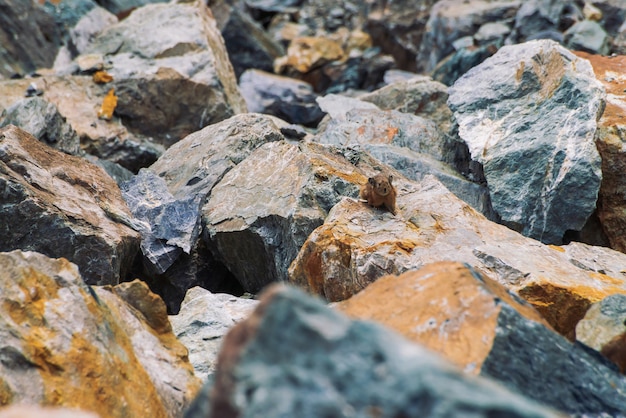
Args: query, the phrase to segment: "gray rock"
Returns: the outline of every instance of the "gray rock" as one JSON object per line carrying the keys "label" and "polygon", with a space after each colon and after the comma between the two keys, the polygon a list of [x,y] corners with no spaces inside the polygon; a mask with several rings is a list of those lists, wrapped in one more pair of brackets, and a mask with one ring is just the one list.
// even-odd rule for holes
{"label": "gray rock", "polygon": [[242,75],[239,82],[239,88],[250,112],[262,113],[276,116],[290,123],[314,127],[319,123],[324,114],[315,100],[317,96],[313,91],[312,86],[306,82],[257,70],[247,70]]}
{"label": "gray rock", "polygon": [[511,390],[567,413],[577,416],[610,416],[623,417],[626,409],[626,379],[597,353],[579,344],[572,344],[563,337],[546,328],[526,319],[510,307],[503,305],[501,314],[498,318],[498,331],[493,343],[493,348],[482,365],[481,374],[499,380]]}
{"label": "gray rock", "polygon": [[269,116],[251,113],[234,116],[222,122],[208,126],[188,136],[171,147],[149,169],[164,178],[169,190],[176,199],[199,195],[206,197],[227,172],[247,158],[250,153],[265,143],[283,140],[285,136],[280,132],[281,120]]}
{"label": "gray rock", "polygon": [[435,3],[431,10],[416,60],[417,70],[429,73],[433,71],[442,59],[454,52],[453,42],[460,38],[473,35],[479,27],[488,22],[511,20],[523,2],[519,0],[504,0],[500,1],[476,0],[468,2],[461,0],[442,0]]}
{"label": "gray rock", "polygon": [[511,31],[511,28],[506,24],[502,22],[488,22],[483,24],[474,35],[475,41],[480,45],[497,41],[502,40],[502,42]]}
{"label": "gray rock", "polygon": [[151,137],[168,147],[190,133],[246,110],[245,103],[238,90],[235,77],[220,33],[208,7],[201,2],[185,3],[152,4],[137,9],[125,19],[103,31],[94,41],[88,52],[104,54],[112,67],[108,70],[114,78],[112,85],[118,98],[116,112],[129,130]]}
{"label": "gray rock", "polygon": [[41,68],[51,67],[61,42],[61,35],[56,27],[53,17],[45,13],[36,2],[17,0],[0,0],[0,8],[3,12],[0,15],[0,61],[0,74],[8,78],[15,75],[22,76]]}
{"label": "gray rock", "polygon": [[55,105],[40,97],[34,97],[21,100],[3,111],[0,117],[0,127],[6,126],[12,124],[28,132],[39,140],[54,148],[69,154],[78,155],[81,153],[79,136],[60,113],[58,109]]}
{"label": "gray rock", "polygon": [[432,78],[448,86],[452,85],[455,81],[472,68],[478,65],[496,52],[501,45],[500,41],[495,42],[477,47],[461,48],[449,56],[441,60],[432,72]]}
{"label": "gray rock", "polygon": [[98,2],[101,6],[105,8],[115,15],[120,15],[124,16],[127,15],[135,9],[153,3],[163,3],[168,1],[166,0],[98,0]]}
{"label": "gray rock", "polygon": [[261,10],[267,12],[280,12],[289,13],[297,11],[301,7],[305,0],[245,0],[245,3],[249,8]]}
{"label": "gray rock", "polygon": [[[372,416],[387,417],[412,416],[439,417],[464,415],[471,411],[472,416],[548,417],[556,414],[485,379],[465,375],[433,353],[374,323],[350,320],[346,317],[325,307],[322,302],[294,289],[286,288],[273,291],[264,297],[259,307],[250,319],[234,328],[225,339],[209,407],[211,417],[296,416],[306,418],[329,416]],[[187,414],[186,418],[197,418],[201,416]]]}
{"label": "gray rock", "polygon": [[619,55],[626,55],[626,19],[623,24],[619,29],[617,34],[613,40],[612,39],[612,44],[611,48],[613,52]]}
{"label": "gray rock", "polygon": [[285,55],[284,47],[274,40],[260,24],[252,19],[249,15],[239,8],[224,0],[213,0],[208,3],[215,18],[222,35],[235,73],[238,79],[247,69],[256,69],[272,73],[274,60],[279,57]]}
{"label": "gray rock", "polygon": [[173,330],[179,341],[189,349],[189,359],[194,368],[196,376],[204,381],[215,372],[217,357],[223,338],[235,324],[245,319],[257,305],[258,301],[251,299],[240,298],[227,294],[215,294],[200,287],[194,287],[188,290],[179,313],[169,317]]}
{"label": "gray rock", "polygon": [[582,20],[582,13],[572,1],[552,0],[530,0],[522,3],[515,16],[515,24],[513,32],[511,35],[512,41],[516,43],[521,43],[531,39],[539,33],[554,31],[558,32],[566,15],[573,15],[570,19],[575,21]]}
{"label": "gray rock", "polygon": [[609,51],[608,35],[601,25],[596,22],[588,20],[584,20],[570,27],[565,33],[565,44],[569,49],[576,50],[581,50],[586,52],[607,55]]}
{"label": "gray rock", "polygon": [[144,257],[151,267],[150,272],[157,275],[165,272],[176,260],[183,251],[189,255],[192,247],[196,244],[200,231],[200,206],[202,202],[202,196],[193,195],[180,199],[175,199],[168,190],[166,182],[161,178],[148,169],[142,169],[137,176],[122,185],[122,194],[133,216],[143,224],[139,231],[142,235],[141,250]]}
{"label": "gray rock", "polygon": [[64,257],[78,265],[85,281],[90,284],[115,284],[124,278],[138,249],[139,235],[133,228],[135,224],[116,183],[100,168],[81,158],[65,154],[44,145],[29,134],[13,126],[0,129],[0,182],[4,195],[0,207],[0,252],[18,249],[42,252],[51,257]]}
{"label": "gray rock", "polygon": [[[242,285],[245,291],[256,293],[270,282],[286,280],[288,267],[311,232],[322,223],[328,212],[343,196],[357,196],[360,184],[365,184],[367,176],[340,154],[318,144],[305,142],[296,144],[281,141],[264,144],[226,174],[213,189],[207,203],[203,208],[204,238],[216,258],[223,263]],[[367,156],[355,154],[355,159],[366,160]]]}
{"label": "gray rock", "polygon": [[597,120],[603,109],[605,94],[588,61],[580,59],[553,41],[531,41],[524,44],[503,47],[492,57],[466,74],[449,89],[450,96],[448,102],[459,124],[459,134],[467,143],[473,159],[483,164],[494,208],[504,223],[528,236],[550,243],[560,243],[567,230],[579,231],[594,211],[601,179],[600,158],[594,142]]}

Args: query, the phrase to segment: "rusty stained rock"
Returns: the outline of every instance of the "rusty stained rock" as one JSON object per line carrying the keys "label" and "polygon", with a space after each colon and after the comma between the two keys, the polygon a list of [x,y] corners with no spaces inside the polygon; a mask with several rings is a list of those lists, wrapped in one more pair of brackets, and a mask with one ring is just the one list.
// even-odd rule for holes
{"label": "rusty stained rock", "polygon": [[[575,325],[583,316],[590,304],[614,293],[626,293],[626,256],[610,249],[573,244],[561,247],[545,245],[491,222],[456,197],[432,177],[426,177],[419,185],[400,180],[395,183],[398,193],[397,203],[399,215],[395,217],[349,198],[344,198],[330,212],[323,225],[312,232],[289,269],[289,280],[331,301],[339,301],[350,297],[384,275],[397,274],[420,267],[427,263],[446,260],[464,262],[486,274],[532,303],[557,331],[573,339]],[[587,262],[586,257],[597,260],[594,264]],[[576,252],[570,247],[580,245]]]}
{"label": "rusty stained rock", "polygon": [[568,341],[554,331],[532,306],[468,265],[454,262],[440,262],[426,265],[417,271],[410,271],[398,276],[384,276],[351,298],[335,305],[340,310],[358,319],[375,321],[390,327],[410,339],[444,356],[469,372],[498,379],[512,390],[564,412],[575,414],[621,413],[626,403],[626,381],[596,354]]}
{"label": "rusty stained rock", "polygon": [[340,43],[334,40],[322,37],[305,37],[296,38],[292,40],[287,50],[287,55],[279,58],[275,60],[274,71],[279,74],[286,70],[292,69],[302,73],[307,73],[331,61],[340,61],[345,59],[345,53]]}
{"label": "rusty stained rock", "polygon": [[81,158],[65,154],[43,144],[27,133],[14,126],[9,126],[0,130],[0,183],[4,192],[0,207],[0,252],[18,249],[37,251],[52,257],[64,257],[78,265],[86,282],[92,284],[117,284],[125,275],[138,249],[140,236],[135,230],[132,216],[115,181],[106,174],[103,169]]}
{"label": "rusty stained rock", "polygon": [[612,248],[622,252],[626,252],[626,197],[623,192],[626,187],[626,179],[623,174],[626,170],[626,56],[606,57],[580,52],[575,53],[580,57],[589,60],[597,78],[604,86],[607,93],[606,106],[598,124],[598,129],[596,135],[596,145],[602,158],[602,180],[599,193],[597,207],[599,220]]}
{"label": "rusty stained rock", "polygon": [[153,329],[137,311],[105,288],[95,291],[83,282],[76,266],[65,259],[51,259],[35,252],[14,251],[0,254],[0,280],[3,291],[0,297],[0,337],[3,342],[2,356],[10,361],[1,362],[0,397],[3,405],[20,403],[47,406],[60,406],[93,411],[103,417],[141,416],[164,417],[177,416],[199,386],[186,357],[186,350],[171,333]]}

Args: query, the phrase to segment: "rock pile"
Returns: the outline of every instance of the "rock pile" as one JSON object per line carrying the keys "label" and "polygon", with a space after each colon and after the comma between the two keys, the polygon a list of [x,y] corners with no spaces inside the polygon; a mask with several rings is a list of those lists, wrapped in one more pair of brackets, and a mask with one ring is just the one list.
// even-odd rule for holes
{"label": "rock pile", "polygon": [[[410,1],[322,0],[0,0],[0,310],[0,407],[0,416],[168,417],[343,416],[626,416],[626,341],[624,321],[626,290],[626,154],[626,5],[618,1],[469,0]],[[378,174],[394,177],[396,213],[360,201],[360,188]]]}

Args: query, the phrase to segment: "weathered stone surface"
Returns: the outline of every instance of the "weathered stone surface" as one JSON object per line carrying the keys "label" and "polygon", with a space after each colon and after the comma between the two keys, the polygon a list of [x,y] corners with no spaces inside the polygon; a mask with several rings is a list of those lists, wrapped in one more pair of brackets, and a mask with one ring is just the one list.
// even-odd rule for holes
{"label": "weathered stone surface", "polygon": [[44,407],[20,405],[18,406],[12,406],[0,409],[0,418],[98,418],[98,415],[87,411],[81,411],[74,409],[54,407]]}
{"label": "weathered stone surface", "polygon": [[531,0],[522,2],[515,16],[515,26],[510,40],[515,43],[521,43],[528,40],[545,38],[540,34],[553,33],[557,33],[563,25],[570,24],[565,27],[570,26],[573,21],[582,20],[583,17],[581,12],[577,7],[574,2],[568,1],[542,0]]}
{"label": "weathered stone surface", "polygon": [[37,88],[43,90],[43,98],[56,106],[61,114],[67,119],[67,123],[76,131],[81,141],[81,146],[85,152],[110,161],[117,163],[134,172],[154,162],[163,151],[163,148],[142,136],[130,133],[116,116],[110,121],[100,120],[97,115],[103,99],[109,90],[111,85],[101,85],[94,83],[91,76],[76,76],[54,77],[50,76],[35,79],[7,80],[0,82],[0,109],[4,110],[24,98],[25,93],[32,82]]}
{"label": "weathered stone surface", "polygon": [[[534,305],[537,309],[558,332],[573,339],[575,325],[584,315],[589,305],[611,294],[626,293],[626,256],[613,250],[574,244],[576,250],[570,250],[570,246],[547,246],[487,220],[468,205],[457,198],[429,175],[418,185],[394,178],[398,194],[397,203],[399,215],[394,217],[386,212],[370,208],[362,203],[346,198],[333,207],[322,226],[318,228],[309,236],[289,270],[289,280],[332,301],[346,299],[384,275],[397,274],[420,267],[427,263],[447,260],[464,262],[487,274]],[[592,265],[588,259],[596,259]]]}
{"label": "weathered stone surface", "polygon": [[257,305],[258,301],[251,299],[240,298],[227,294],[214,294],[200,287],[194,287],[189,289],[181,306],[180,312],[176,315],[170,316],[170,320],[173,330],[179,341],[189,349],[189,360],[194,367],[196,376],[204,381],[215,372],[217,357],[223,338],[235,324],[245,319]]}
{"label": "weathered stone surface", "polygon": [[400,276],[385,276],[351,298],[336,305],[340,310],[359,319],[374,320],[388,326],[409,338],[444,356],[469,372],[497,378],[514,391],[570,414],[620,414],[626,404],[626,395],[619,388],[626,388],[626,381],[616,371],[609,368],[586,350],[555,333],[532,307],[507,291],[503,286],[482,275],[471,267],[460,263],[444,262],[427,265],[417,271],[407,272]]}
{"label": "weathered stone surface", "polygon": [[469,2],[458,0],[441,0],[434,4],[430,11],[429,17],[416,59],[416,67],[417,71],[431,72],[442,59],[453,52],[453,41],[468,35],[472,35],[482,24],[493,21],[509,19],[513,17],[523,2],[516,0],[499,0],[495,1],[485,0],[476,0]]}
{"label": "weathered stone surface", "polygon": [[[293,144],[285,141],[264,144],[226,174],[213,189],[207,204],[203,207],[204,237],[217,259],[221,261],[237,279],[246,291],[255,293],[271,282],[287,280],[287,268],[311,232],[322,223],[328,212],[343,196],[358,196],[359,184],[366,184],[367,176],[363,170],[352,164],[341,154],[314,143]],[[354,152],[354,158],[372,166],[365,156]]]}
{"label": "weathered stone surface", "polygon": [[46,146],[27,133],[12,125],[0,130],[0,167],[2,188],[4,197],[0,206],[0,251],[19,249],[37,251],[52,257],[64,257],[78,265],[86,282],[92,284],[114,284],[124,277],[138,248],[139,236],[129,225],[133,225],[132,216],[122,198],[117,184],[100,168],[81,158],[68,155]]}
{"label": "weathered stone surface", "polygon": [[432,72],[432,78],[448,86],[452,85],[457,80],[469,70],[478,65],[497,51],[501,44],[495,43],[479,46],[472,45],[468,47],[464,47],[460,48],[447,57],[441,60]]}
{"label": "weathered stone surface", "polygon": [[104,54],[112,67],[108,70],[114,78],[112,85],[118,97],[116,112],[130,130],[153,137],[168,146],[192,132],[246,110],[245,103],[238,92],[236,79],[221,36],[209,8],[201,1],[186,3],[150,4],[137,9],[125,19],[105,30],[97,37],[88,52]]}
{"label": "weathered stone surface", "polygon": [[188,136],[167,150],[149,169],[165,179],[169,189],[175,198],[179,199],[200,194],[206,196],[228,171],[248,157],[252,151],[266,143],[283,140],[285,136],[280,132],[281,120],[269,116],[251,113],[234,116],[222,122],[208,126]]}
{"label": "weathered stone surface", "polygon": [[584,20],[570,27],[565,33],[565,45],[572,50],[578,50],[598,54],[605,55],[609,53],[608,35],[599,23],[588,20]]}
{"label": "weathered stone surface", "polygon": [[54,20],[42,10],[35,2],[18,0],[0,0],[0,29],[0,75],[7,77],[15,75],[23,75],[33,72],[38,68],[51,66],[60,44],[60,35],[56,29]]}
{"label": "weathered stone surface", "polygon": [[142,169],[137,176],[122,185],[122,194],[133,216],[142,223],[138,232],[142,234],[141,250],[145,259],[151,266],[150,272],[154,274],[162,274],[172,265],[183,251],[189,255],[192,247],[196,244],[200,231],[200,206],[202,202],[202,196],[193,195],[180,199],[175,199],[168,190],[165,180],[148,169]]}
{"label": "weathered stone surface", "polygon": [[307,73],[332,61],[345,59],[345,52],[339,42],[323,37],[300,37],[293,40],[288,47],[286,55],[276,60],[274,67],[276,73],[295,71],[302,74]]}
{"label": "weathered stone surface", "polygon": [[554,42],[544,40],[503,47],[491,58],[468,72],[449,89],[449,104],[459,124],[459,134],[467,143],[473,159],[483,164],[493,206],[505,224],[527,236],[549,243],[560,243],[567,230],[580,231],[595,208],[601,177],[601,160],[594,142],[597,121],[603,109],[605,92],[593,74],[591,66]]}
{"label": "weathered stone surface", "polygon": [[43,142],[52,147],[69,154],[78,155],[80,152],[80,143],[78,135],[59,112],[58,108],[53,104],[40,97],[32,97],[16,102],[15,104],[4,110],[0,116],[0,127],[12,124],[24,130]]}
{"label": "weathered stone surface", "polygon": [[576,336],[577,340],[598,351],[605,355],[617,365],[623,374],[626,370],[626,360],[624,348],[624,342],[626,334],[625,322],[626,320],[626,295],[620,294],[616,294],[608,296],[600,301],[593,304],[589,309],[582,320],[576,325]]}
{"label": "weathered stone surface", "polygon": [[250,112],[262,113],[276,116],[291,123],[314,127],[319,123],[324,114],[315,100],[317,96],[313,91],[312,86],[306,82],[257,70],[247,70],[241,76],[239,84],[240,90]]}
{"label": "weathered stone surface", "polygon": [[[530,417],[556,416],[556,414],[481,378],[465,375],[434,354],[375,324],[351,320],[325,307],[321,302],[291,288],[275,289],[267,293],[251,317],[233,328],[226,338],[219,357],[218,368],[208,408],[210,417],[296,416],[306,418],[344,415],[389,417],[410,416],[459,416],[469,413],[481,417],[493,416]],[[199,414],[186,414],[190,418],[205,416]]]}
{"label": "weathered stone surface", "polygon": [[128,15],[132,11],[145,5],[153,3],[160,3],[167,2],[167,0],[98,0],[98,3],[108,10],[112,13],[117,15],[124,16]]}
{"label": "weathered stone surface", "polygon": [[246,13],[226,0],[210,0],[208,4],[215,18],[222,35],[235,73],[238,79],[247,69],[256,69],[268,72],[273,70],[274,60],[285,54],[283,46],[272,38],[266,30]]}
{"label": "weathered stone surface", "polygon": [[[7,360],[0,362],[2,373],[2,399],[5,404],[59,405],[92,411],[104,416],[142,416],[165,417],[178,416],[200,385],[186,357],[187,352],[171,332],[164,307],[155,295],[150,294],[145,285],[138,282],[127,284],[120,288],[95,290],[84,284],[76,266],[63,259],[51,259],[38,253],[15,251],[0,254],[2,290],[2,311],[0,329],[2,336],[2,357]],[[116,294],[132,294],[132,307]]]}
{"label": "weathered stone surface", "polygon": [[602,181],[597,202],[598,214],[603,230],[607,237],[612,248],[622,252],[626,252],[626,197],[623,192],[626,187],[626,179],[623,175],[626,169],[626,57],[602,57],[581,52],[576,53],[581,57],[587,59],[591,63],[597,79],[604,85],[607,93],[606,106],[598,125],[596,137],[596,146],[602,158]]}

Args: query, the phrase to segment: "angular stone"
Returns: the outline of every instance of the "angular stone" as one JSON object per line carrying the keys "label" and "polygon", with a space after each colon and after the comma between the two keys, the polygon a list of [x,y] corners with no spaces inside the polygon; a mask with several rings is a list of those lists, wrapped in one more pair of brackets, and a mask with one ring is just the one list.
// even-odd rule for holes
{"label": "angular stone", "polygon": [[109,72],[114,78],[113,86],[119,99],[116,114],[121,117],[126,127],[135,132],[150,136],[167,147],[192,132],[246,110],[245,104],[238,91],[236,79],[221,36],[209,8],[201,1],[187,3],[150,4],[137,9],[125,19],[102,32],[95,40],[88,52],[105,54],[111,65]]}
{"label": "angular stone", "polygon": [[333,40],[322,37],[300,37],[293,40],[290,44],[287,50],[287,55],[278,59],[275,63],[274,71],[279,74],[285,71],[293,70],[302,74],[307,73],[329,62],[337,60],[341,60],[345,58],[345,53],[340,44]]}
{"label": "angular stone", "polygon": [[609,51],[608,39],[608,35],[599,23],[588,20],[584,20],[570,27],[565,33],[565,45],[572,50],[578,50],[596,54],[607,55]]}
{"label": "angular stone", "polygon": [[517,43],[521,43],[533,39],[538,39],[537,34],[559,31],[560,25],[564,24],[564,17],[569,14],[575,14],[577,17],[576,21],[583,19],[581,11],[577,9],[573,2],[567,2],[551,0],[528,0],[521,3],[518,11],[515,16],[515,24],[512,36],[512,42]]}
{"label": "angular stone", "polygon": [[457,198],[432,177],[426,176],[418,186],[400,179],[394,181],[398,194],[397,200],[398,216],[394,217],[385,212],[371,208],[360,202],[345,198],[333,207],[322,226],[312,232],[289,269],[289,280],[331,301],[343,300],[353,295],[386,274],[399,274],[422,266],[426,263],[448,260],[463,262],[483,272],[533,304],[546,320],[560,333],[573,339],[575,325],[584,315],[590,305],[611,294],[626,292],[626,255],[609,249],[576,244],[561,247],[545,245],[487,220],[468,205]]}
{"label": "angular stone", "polygon": [[196,376],[204,381],[215,372],[217,357],[223,338],[232,327],[246,318],[258,304],[257,300],[240,298],[227,294],[215,294],[200,287],[194,287],[189,289],[181,306],[180,312],[176,315],[170,316],[170,321],[175,334],[181,343],[189,349],[189,360],[194,367]]}
{"label": "angular stone", "polygon": [[469,372],[494,377],[516,392],[569,414],[597,414],[602,413],[619,414],[626,404],[626,396],[613,392],[616,387],[626,387],[626,380],[591,353],[580,346],[569,342],[554,332],[534,309],[498,284],[467,265],[451,262],[427,264],[419,270],[407,272],[399,276],[385,276],[351,298],[336,305],[342,311],[356,318],[375,321],[388,326],[410,339],[444,356]]}
{"label": "angular stone", "polygon": [[432,6],[416,59],[416,70],[428,73],[434,70],[439,62],[454,51],[452,44],[457,39],[473,34],[484,23],[511,19],[515,14],[523,2],[519,0],[501,0],[497,1],[483,0],[476,0],[469,2],[454,0],[440,0]]}
{"label": "angular stone", "polygon": [[590,62],[597,78],[604,86],[607,92],[606,105],[602,116],[598,122],[598,128],[596,136],[596,145],[602,159],[602,181],[597,202],[598,216],[611,247],[616,250],[626,253],[626,197],[623,192],[626,187],[626,178],[622,175],[626,169],[626,57],[622,56],[614,57],[603,57],[582,52],[575,53]]}
{"label": "angular stone", "polygon": [[250,112],[262,113],[276,116],[290,123],[314,127],[319,123],[324,114],[315,100],[317,96],[313,91],[312,86],[306,82],[257,70],[247,70],[241,76],[239,84],[240,90]]}
{"label": "angular stone", "polygon": [[31,83],[35,83],[36,87],[43,90],[43,98],[57,107],[59,112],[80,137],[82,149],[89,154],[117,163],[134,172],[154,162],[163,151],[162,147],[141,135],[131,134],[116,116],[112,121],[101,120],[97,116],[97,112],[105,96],[110,89],[110,85],[101,85],[94,83],[91,76],[71,76],[57,77],[50,76],[38,78],[35,82],[31,79],[0,81],[0,109],[5,109],[23,99],[26,91]]}
{"label": "angular stone", "polygon": [[[328,212],[344,195],[357,197],[360,184],[366,184],[367,178],[365,172],[351,163],[341,154],[314,143],[293,144],[285,141],[264,144],[226,174],[213,189],[207,204],[203,207],[204,237],[217,259],[223,263],[242,285],[245,291],[255,293],[271,282],[287,280],[287,268],[311,232],[322,223]],[[354,160],[370,166],[376,163],[367,160],[367,156],[354,152]]]}
{"label": "angular stone", "polygon": [[53,104],[40,97],[33,97],[19,101],[3,111],[0,117],[0,127],[12,124],[22,129],[48,145],[61,151],[74,155],[80,155],[80,143],[78,135],[71,126],[66,122],[66,118],[61,115],[57,107]]}
{"label": "angular stone", "polygon": [[91,284],[116,284],[124,277],[138,249],[139,235],[133,228],[135,224],[116,183],[100,168],[81,158],[68,155],[46,146],[27,133],[12,125],[0,130],[0,182],[4,197],[0,205],[0,251],[10,251],[16,249],[38,251],[52,257],[64,257],[78,265],[85,281]]}
{"label": "angular stone", "polygon": [[476,416],[548,417],[556,414],[500,387],[484,379],[465,375],[434,354],[375,324],[351,320],[325,307],[321,302],[291,288],[273,288],[264,297],[252,316],[234,327],[227,336],[220,354],[215,381],[208,404],[196,405],[189,418],[199,418],[201,409],[210,411],[210,417],[294,416],[309,418],[324,416],[372,416],[389,417],[412,416],[461,416],[469,411]]}
{"label": "angular stone", "polygon": [[[84,284],[76,266],[63,259],[51,259],[38,253],[16,251],[0,254],[0,280],[2,284],[0,327],[3,360],[0,364],[2,379],[2,403],[39,405],[48,404],[72,407],[94,412],[102,416],[139,416],[164,417],[179,416],[200,385],[186,357],[187,351],[166,326],[152,326],[160,323],[169,325],[162,302],[141,283],[126,284],[123,288],[94,289]],[[117,296],[116,292],[133,294],[133,308]]]}
{"label": "angular stone", "polygon": [[626,372],[626,353],[624,344],[626,337],[626,331],[625,327],[626,319],[626,295],[620,294],[617,294],[608,296],[600,301],[593,304],[586,313],[584,318],[576,325],[576,336],[577,340],[594,349],[602,353],[617,365],[622,373]]}
{"label": "angular stone", "polygon": [[594,210],[601,179],[601,160],[594,143],[597,122],[604,105],[604,90],[594,76],[590,65],[554,42],[543,40],[502,47],[493,57],[468,72],[449,89],[450,96],[448,102],[459,124],[459,134],[467,143],[473,159],[483,164],[485,176],[490,191],[493,207],[505,224],[527,236],[549,243],[561,244],[564,234],[569,230],[580,231]]}
{"label": "angular stone", "polygon": [[112,13],[117,15],[126,16],[135,9],[151,3],[160,3],[167,2],[167,0],[97,0],[101,5]]}

